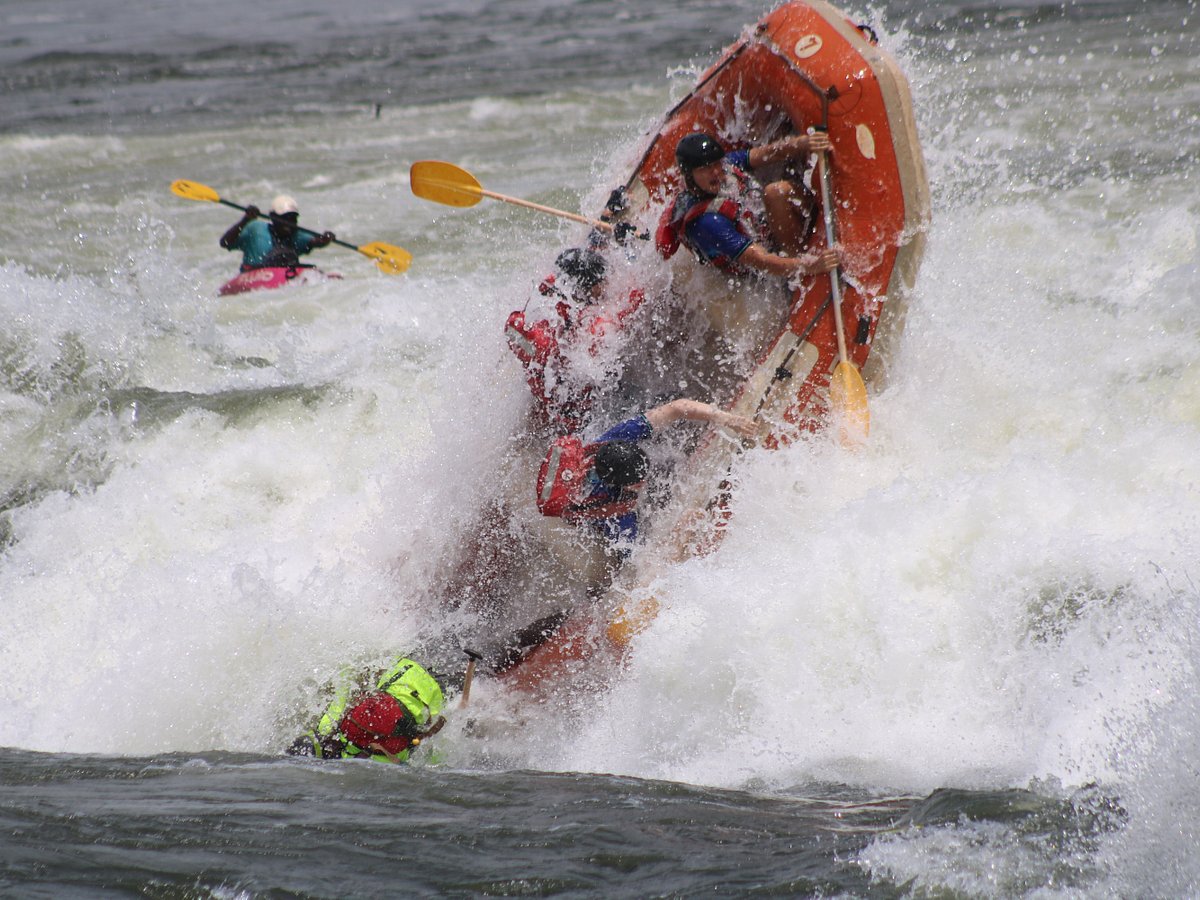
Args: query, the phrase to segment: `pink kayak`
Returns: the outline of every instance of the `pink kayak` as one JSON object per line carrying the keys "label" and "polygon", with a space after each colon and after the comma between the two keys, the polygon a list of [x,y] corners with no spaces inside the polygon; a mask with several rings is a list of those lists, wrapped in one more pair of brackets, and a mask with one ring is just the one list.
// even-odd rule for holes
{"label": "pink kayak", "polygon": [[276,288],[292,284],[311,283],[328,279],[338,279],[342,276],[335,273],[325,273],[313,266],[293,266],[289,267],[264,267],[245,270],[221,286],[219,295],[233,295],[255,290]]}

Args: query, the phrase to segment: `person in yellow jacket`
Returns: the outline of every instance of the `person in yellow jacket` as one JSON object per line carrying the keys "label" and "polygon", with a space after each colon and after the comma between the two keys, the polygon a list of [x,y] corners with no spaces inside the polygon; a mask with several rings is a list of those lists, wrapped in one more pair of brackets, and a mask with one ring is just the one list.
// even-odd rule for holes
{"label": "person in yellow jacket", "polygon": [[332,701],[311,729],[296,739],[286,751],[288,755],[334,759],[356,758],[395,763],[406,762],[421,743],[443,729],[446,688],[460,693],[460,707],[465,706],[477,663],[482,675],[499,675],[521,662],[532,650],[550,638],[567,618],[567,611],[555,611],[520,629],[482,653],[459,645],[459,649],[470,659],[461,675],[449,660],[450,646],[445,642],[432,644],[412,655],[435,660],[428,669],[404,654],[369,687],[371,681],[349,669],[343,671]]}
{"label": "person in yellow jacket", "polygon": [[446,722],[441,714],[445,700],[442,686],[428,671],[411,659],[402,657],[378,679],[372,690],[356,692],[351,684],[340,688],[314,728],[297,739],[288,750],[289,755],[325,758],[366,758],[386,762],[406,762],[419,743],[438,732]]}

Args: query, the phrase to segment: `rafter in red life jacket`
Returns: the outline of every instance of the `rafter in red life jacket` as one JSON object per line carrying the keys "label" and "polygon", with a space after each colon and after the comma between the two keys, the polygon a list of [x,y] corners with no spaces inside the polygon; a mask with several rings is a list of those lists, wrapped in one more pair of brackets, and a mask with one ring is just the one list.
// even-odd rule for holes
{"label": "rafter in red life jacket", "polygon": [[532,323],[527,322],[524,310],[513,311],[506,322],[505,335],[510,349],[522,364],[528,386],[539,403],[539,410],[547,421],[559,423],[569,428],[578,428],[590,401],[590,387],[586,387],[575,396],[560,398],[547,381],[560,383],[567,370],[567,364],[562,354],[559,338],[573,327],[570,306],[564,293],[554,285],[554,276],[550,275],[539,284],[541,294],[561,297],[554,306],[560,322],[542,319]]}
{"label": "rafter in red life jacket", "polygon": [[603,444],[595,443],[585,445],[575,434],[558,438],[552,443],[540,468],[537,481],[537,506],[542,515],[560,517],[569,522],[583,522],[613,518],[635,511],[637,503],[637,484],[623,489],[617,498],[589,498],[588,477],[593,467],[596,452]]}
{"label": "rafter in red life jacket", "polygon": [[[569,365],[561,346],[585,325],[589,340],[585,350],[592,356],[598,355],[605,342],[624,327],[627,318],[640,307],[645,298],[643,290],[635,289],[629,293],[627,301],[617,309],[591,312],[589,307],[577,316],[568,298],[556,285],[554,275],[549,275],[539,285],[539,293],[559,298],[555,305],[558,322],[548,318],[529,323],[524,310],[513,311],[506,321],[505,336],[510,349],[522,364],[528,386],[539,403],[539,410],[548,422],[557,422],[572,430],[579,428],[590,405],[593,385],[571,385],[569,377]],[[565,383],[568,390],[555,390]]]}

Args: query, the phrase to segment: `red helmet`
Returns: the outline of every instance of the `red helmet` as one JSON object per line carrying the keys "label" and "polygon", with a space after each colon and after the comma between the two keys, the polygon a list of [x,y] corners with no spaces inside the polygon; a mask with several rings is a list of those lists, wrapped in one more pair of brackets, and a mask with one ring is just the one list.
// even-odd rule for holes
{"label": "red helmet", "polygon": [[387,692],[375,692],[361,699],[347,710],[339,725],[339,729],[349,742],[364,750],[371,751],[371,744],[377,744],[393,755],[408,749],[417,733],[416,724],[402,704]]}

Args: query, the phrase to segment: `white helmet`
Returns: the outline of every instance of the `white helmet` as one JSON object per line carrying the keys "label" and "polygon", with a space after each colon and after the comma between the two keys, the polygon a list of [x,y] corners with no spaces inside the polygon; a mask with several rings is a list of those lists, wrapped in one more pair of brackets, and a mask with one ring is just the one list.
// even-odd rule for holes
{"label": "white helmet", "polygon": [[272,203],[270,211],[272,214],[281,215],[292,213],[298,214],[298,208],[295,199],[289,195],[282,194],[275,197]]}

